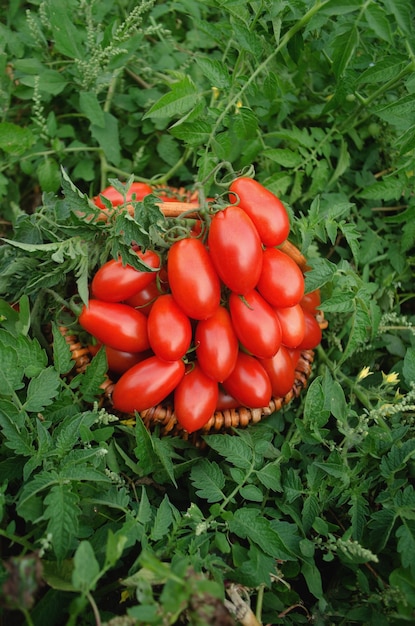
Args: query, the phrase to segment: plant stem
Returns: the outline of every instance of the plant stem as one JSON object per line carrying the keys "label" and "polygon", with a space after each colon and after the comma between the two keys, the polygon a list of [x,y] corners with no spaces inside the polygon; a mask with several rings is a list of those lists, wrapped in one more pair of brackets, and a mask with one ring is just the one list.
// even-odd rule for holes
{"label": "plant stem", "polygon": [[96,626],[101,626],[101,619],[98,607],[91,593],[88,591],[86,595],[91,606],[94,614]]}

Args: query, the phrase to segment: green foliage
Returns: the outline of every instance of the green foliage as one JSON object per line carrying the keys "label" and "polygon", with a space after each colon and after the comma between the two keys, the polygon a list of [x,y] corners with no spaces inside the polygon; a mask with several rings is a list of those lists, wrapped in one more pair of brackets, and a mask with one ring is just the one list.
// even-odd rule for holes
{"label": "green foliage", "polygon": [[[415,614],[415,442],[415,318],[414,314],[415,180],[415,75],[414,8],[411,0],[298,0],[294,2],[196,1],[96,2],[50,0],[1,8],[0,35],[0,455],[1,617],[16,624],[86,626],[99,623],[141,625],[236,623],[235,602],[248,601],[260,624],[412,624]],[[165,251],[168,225],[152,195],[134,205],[134,215],[109,210],[106,222],[90,198],[111,183],[123,193],[133,180],[202,190],[206,195],[219,197],[228,178],[253,166],[256,178],[282,198],[290,213],[293,240],[308,259],[307,290],[321,289],[324,314],[329,323],[316,354],[308,388],[295,402],[246,430],[205,436],[201,447],[111,414],[102,388],[108,363],[100,350],[83,372],[77,370],[62,329],[79,333],[76,317],[95,269],[111,256],[143,268],[130,246],[133,241]]]}

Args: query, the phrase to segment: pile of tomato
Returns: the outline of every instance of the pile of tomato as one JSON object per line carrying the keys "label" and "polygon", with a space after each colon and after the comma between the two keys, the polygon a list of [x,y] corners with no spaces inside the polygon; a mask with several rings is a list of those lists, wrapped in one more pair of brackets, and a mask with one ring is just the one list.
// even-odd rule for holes
{"label": "pile of tomato", "polygon": [[[148,271],[140,271],[115,259],[109,260],[96,271],[90,285],[90,300],[79,316],[80,326],[95,338],[95,349],[105,349],[109,369],[115,383],[112,394],[113,408],[123,413],[141,412],[171,399],[178,424],[189,433],[202,428],[216,411],[239,407],[258,408],[267,407],[273,397],[284,397],[293,387],[297,362],[302,352],[316,347],[321,342],[321,328],[316,318],[320,300],[319,291],[304,294],[304,273],[297,263],[285,250],[290,228],[289,217],[284,206],[278,198],[253,178],[239,177],[230,184],[227,205],[209,214],[205,229],[197,229],[171,244],[166,253],[151,249],[134,251],[148,267]],[[138,183],[129,190],[138,201],[152,191],[151,187]],[[125,200],[112,187],[102,192],[115,206]],[[98,196],[95,200],[98,207],[101,201]]]}

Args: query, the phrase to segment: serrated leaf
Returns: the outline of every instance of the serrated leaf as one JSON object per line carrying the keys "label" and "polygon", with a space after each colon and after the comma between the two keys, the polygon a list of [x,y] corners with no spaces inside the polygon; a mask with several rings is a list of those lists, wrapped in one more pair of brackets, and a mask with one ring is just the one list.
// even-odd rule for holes
{"label": "serrated leaf", "polygon": [[30,457],[34,452],[34,448],[32,439],[25,425],[25,412],[19,409],[9,400],[2,398],[0,401],[0,425],[1,431],[4,437],[4,445],[19,455]]}
{"label": "serrated leaf", "polygon": [[235,41],[237,41],[238,49],[243,49],[259,58],[263,54],[264,48],[264,41],[254,30],[250,30],[239,20],[235,20],[232,25]]}
{"label": "serrated leaf", "polygon": [[260,482],[268,489],[278,492],[282,492],[281,481],[281,471],[280,462],[277,460],[266,464],[260,470],[256,471],[256,475]]}
{"label": "serrated leaf", "polygon": [[246,107],[239,107],[235,113],[232,119],[232,130],[237,134],[238,138],[245,139],[251,139],[255,138],[258,130],[258,120],[254,112],[250,108]]}
{"label": "serrated leaf", "polygon": [[270,160],[275,162],[284,167],[289,168],[294,168],[300,165],[303,160],[303,156],[299,153],[289,149],[270,148],[263,151],[263,155]]}
{"label": "serrated leaf", "polygon": [[354,309],[354,297],[355,295],[353,291],[344,291],[343,293],[339,293],[335,294],[329,298],[325,299],[322,305],[322,309],[326,312],[339,313],[351,313]]}
{"label": "serrated leaf", "polygon": [[222,490],[225,484],[225,477],[221,469],[218,464],[207,459],[200,459],[202,460],[191,468],[190,478],[196,490],[197,495],[211,503],[223,501],[225,496]]}
{"label": "serrated leaf", "polygon": [[264,493],[260,488],[252,484],[248,484],[241,487],[239,491],[241,497],[246,500],[254,502],[262,502],[264,498]]}
{"label": "serrated leaf", "polygon": [[302,519],[304,531],[307,534],[310,530],[316,518],[320,512],[320,507],[319,502],[317,498],[313,493],[307,496],[304,502],[302,510]]}
{"label": "serrated leaf", "polygon": [[173,522],[173,516],[170,502],[167,495],[166,493],[157,509],[150,536],[154,541],[158,541],[168,534],[168,532]]}
{"label": "serrated leaf", "polygon": [[323,599],[324,596],[320,571],[314,562],[305,561],[302,565],[301,570],[307,584],[307,586],[311,594],[313,595],[318,599]]}
{"label": "serrated leaf", "polygon": [[392,33],[389,20],[383,8],[377,4],[371,3],[365,6],[365,16],[369,26],[380,39],[382,39],[392,45]]}
{"label": "serrated leaf", "polygon": [[404,66],[406,62],[406,57],[396,53],[392,53],[378,59],[363,72],[358,77],[359,84],[376,84],[380,81],[387,82],[398,74]]}
{"label": "serrated leaf", "polygon": [[350,29],[335,38],[334,48],[332,58],[333,62],[332,67],[333,72],[338,80],[343,75],[353,57],[357,46],[359,42],[359,33],[357,28],[353,25]]}
{"label": "serrated leaf", "polygon": [[368,186],[357,195],[361,198],[387,202],[391,200],[398,199],[402,196],[405,186],[404,182],[398,178],[392,178],[392,177],[374,183]]}
{"label": "serrated leaf", "polygon": [[184,122],[177,126],[173,126],[170,130],[171,134],[180,139],[193,146],[200,146],[205,144],[210,136],[211,126],[209,123],[202,120],[196,120],[192,122]]}
{"label": "serrated leaf", "polygon": [[305,423],[310,425],[312,429],[317,430],[325,426],[330,416],[330,412],[326,407],[325,396],[322,385],[321,377],[317,377],[311,383],[307,391],[304,408],[304,419]]}
{"label": "serrated leaf", "polygon": [[157,438],[153,438],[154,445],[154,449],[155,453],[171,482],[177,487],[177,485],[174,473],[174,465],[172,459],[172,448],[170,442]]}
{"label": "serrated leaf", "polygon": [[408,126],[408,123],[413,124],[415,120],[415,103],[412,94],[406,95],[399,99],[395,100],[389,104],[376,109],[374,112],[382,119],[389,123],[400,125]]}
{"label": "serrated leaf", "polygon": [[247,443],[240,438],[226,434],[217,435],[213,434],[207,436],[205,439],[209,447],[213,448],[217,452],[222,456],[230,463],[236,467],[247,469],[251,466],[253,452]]}
{"label": "serrated leaf", "polygon": [[[57,473],[44,470],[36,474],[33,479],[23,485],[17,503],[17,513],[27,521],[33,521],[42,514],[43,510],[37,511],[36,502],[43,490],[50,488],[57,483],[58,479]],[[39,502],[42,503],[39,498]]]}
{"label": "serrated leaf", "polygon": [[272,556],[267,555],[261,550],[254,545],[251,545],[246,559],[239,568],[235,572],[239,583],[248,587],[253,586],[258,587],[264,584],[268,586],[270,585],[270,575],[275,568],[275,561]]}
{"label": "serrated leaf", "polygon": [[6,340],[6,336],[2,335],[0,331],[0,388],[3,395],[12,396],[14,391],[20,389],[24,386],[23,378],[24,368],[20,361],[17,351],[12,348],[11,346],[2,342],[2,338]]}
{"label": "serrated leaf", "polygon": [[44,516],[48,520],[47,532],[51,533],[53,549],[58,560],[60,561],[64,559],[69,549],[72,539],[77,533],[79,524],[78,520],[81,513],[79,506],[79,496],[72,491],[72,485],[67,483],[60,483],[53,486],[45,498],[44,502],[46,506]]}
{"label": "serrated leaf", "polygon": [[61,375],[66,374],[74,367],[74,362],[71,351],[67,342],[56,324],[52,322],[53,348],[53,361],[55,370]]}
{"label": "serrated leaf", "polygon": [[194,107],[199,101],[200,95],[196,87],[190,77],[184,76],[181,80],[173,84],[170,92],[162,96],[149,110],[145,115],[143,119],[150,118],[170,118],[183,115]]}
{"label": "serrated leaf", "polygon": [[293,556],[287,551],[277,532],[272,529],[269,522],[266,518],[259,515],[257,509],[241,508],[235,511],[234,517],[230,520],[229,525],[230,530],[243,539],[248,539],[262,549],[264,553],[277,559],[288,560],[293,560]]}
{"label": "serrated leaf", "polygon": [[72,574],[72,584],[75,589],[82,592],[87,592],[94,589],[97,580],[99,576],[100,568],[92,546],[89,541],[84,540],[79,543],[74,556],[74,568]]}
{"label": "serrated leaf", "polygon": [[136,446],[134,450],[139,465],[144,475],[150,474],[153,470],[155,466],[156,457],[153,446],[153,441],[150,433],[140,418],[136,418],[135,435]]}
{"label": "serrated leaf", "polygon": [[225,64],[218,60],[206,57],[196,56],[196,63],[199,67],[210,83],[212,87],[221,88],[228,88],[231,84],[231,78],[228,70]]}
{"label": "serrated leaf", "polygon": [[366,342],[371,333],[371,328],[372,324],[368,308],[368,303],[363,301],[359,298],[355,298],[355,309],[351,317],[348,340],[342,356],[340,360],[341,363],[345,361],[358,347]]}
{"label": "serrated leaf", "polygon": [[37,172],[39,183],[42,191],[47,192],[56,192],[60,187],[61,181],[60,168],[57,162],[53,159],[47,156],[38,167]]}
{"label": "serrated leaf", "polygon": [[388,14],[392,15],[401,29],[405,33],[409,36],[411,36],[413,32],[412,25],[412,13],[413,7],[412,0],[384,0],[384,3],[388,10]]}
{"label": "serrated leaf", "polygon": [[407,521],[397,529],[396,534],[398,541],[397,546],[399,554],[400,552],[403,567],[407,568],[411,571],[413,576],[415,576],[415,562],[414,558],[415,550],[415,521]]}
{"label": "serrated leaf", "polygon": [[323,286],[333,278],[337,270],[337,266],[333,263],[322,257],[319,257],[312,260],[312,268],[305,273],[305,280],[306,292],[310,292]]}
{"label": "serrated leaf", "polygon": [[367,517],[369,510],[368,504],[365,498],[358,494],[352,494],[350,501],[350,508],[349,512],[351,521],[352,535],[355,540],[361,541],[367,524]]}
{"label": "serrated leaf", "polygon": [[45,407],[50,405],[59,392],[61,384],[61,380],[57,371],[52,367],[48,367],[40,372],[38,375],[30,380],[27,391],[27,396],[24,405],[25,410],[29,412],[41,412]]}
{"label": "serrated leaf", "polygon": [[105,379],[107,370],[107,365],[106,354],[104,350],[99,350],[95,356],[91,360],[84,372],[78,375],[77,378],[79,381],[79,390],[85,402],[94,402],[97,398],[103,392],[101,386]]}

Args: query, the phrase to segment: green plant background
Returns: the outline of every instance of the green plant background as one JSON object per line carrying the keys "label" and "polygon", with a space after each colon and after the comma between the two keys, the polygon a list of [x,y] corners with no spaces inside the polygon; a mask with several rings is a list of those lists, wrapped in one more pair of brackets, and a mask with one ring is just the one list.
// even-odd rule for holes
{"label": "green plant background", "polygon": [[[37,625],[237,624],[225,607],[232,590],[250,604],[259,624],[406,624],[415,619],[415,562],[414,421],[415,399],[414,277],[415,207],[415,10],[411,0],[260,0],[156,1],[13,0],[0,6],[0,318],[0,534],[2,554],[0,620]],[[74,289],[85,299],[91,274],[110,255],[127,254],[130,240],[151,241],[155,210],[151,202],[136,207],[139,223],[121,217],[103,225],[78,217],[94,211],[88,201],[114,179],[201,189],[207,195],[221,195],[230,169],[237,173],[253,166],[256,178],[283,199],[291,215],[292,239],[310,261],[307,289],[321,288],[324,314],[329,324],[316,355],[308,389],[299,400],[255,426],[232,435],[208,435],[202,450],[183,440],[148,432],[140,423],[122,423],[98,404],[107,363],[98,353],[85,374],[67,379],[72,357],[57,325],[65,321],[58,299],[69,299]],[[54,340],[44,334],[47,323]]]}

